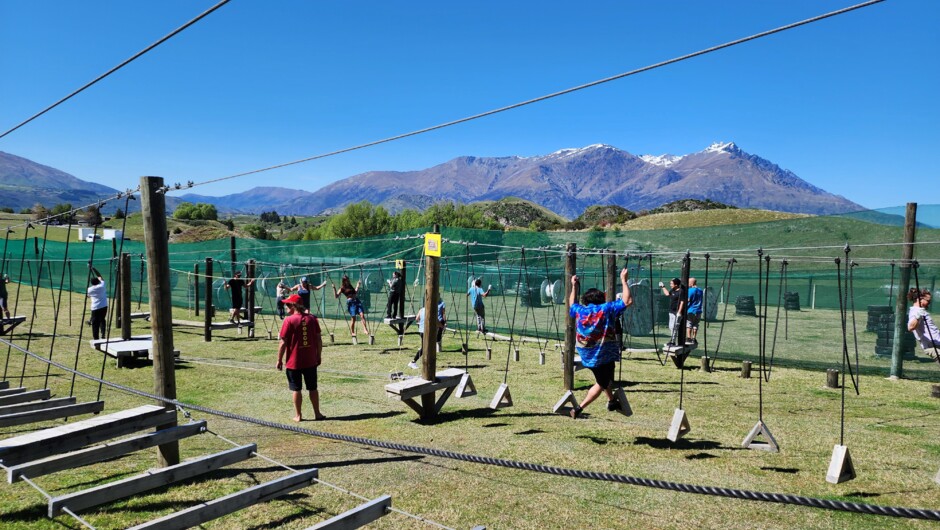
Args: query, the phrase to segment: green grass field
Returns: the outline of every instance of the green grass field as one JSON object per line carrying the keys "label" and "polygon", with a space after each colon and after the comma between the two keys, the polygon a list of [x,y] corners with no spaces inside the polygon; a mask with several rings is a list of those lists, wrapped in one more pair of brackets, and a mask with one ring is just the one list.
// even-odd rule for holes
{"label": "green grass field", "polygon": [[[513,361],[508,343],[492,343],[492,360],[486,357],[484,341],[471,336],[469,357],[460,354],[460,339],[448,333],[437,366],[468,367],[480,394],[446,402],[438,423],[423,425],[406,405],[384,395],[390,371],[414,372],[406,367],[417,345],[417,334],[408,334],[401,349],[389,327],[378,327],[375,346],[352,346],[341,322],[324,322],[335,334],[337,344],[326,343],[319,379],[325,422],[303,422],[306,428],[479,455],[686,483],[775,492],[886,505],[940,509],[940,486],[932,480],[940,467],[940,400],[930,397],[930,380],[936,381],[938,366],[921,360],[904,365],[925,375],[919,380],[886,381],[884,374],[861,376],[861,396],[846,392],[845,442],[853,457],[859,478],[836,486],[824,481],[833,446],[840,441],[840,391],[825,388],[825,368],[841,367],[838,311],[830,310],[791,312],[788,341],[778,340],[777,364],[764,388],[764,420],[781,445],[780,454],[741,449],[741,441],[758,419],[758,379],[740,379],[738,359],[755,353],[753,321],[728,322],[724,332],[727,349],[712,373],[700,372],[695,352],[685,372],[684,403],[693,431],[673,445],[665,437],[679,400],[680,372],[671,365],[661,366],[654,354],[632,354],[622,363],[622,379],[635,414],[627,419],[596,402],[579,421],[550,413],[563,390],[560,355],[551,344],[544,366],[534,345],[522,343],[520,362]],[[210,430],[238,443],[257,442],[261,454],[296,468],[319,467],[321,480],[370,499],[388,493],[396,508],[452,528],[467,529],[479,524],[491,528],[929,528],[933,523],[704,496],[534,473],[337,442],[208,416]],[[274,370],[276,342],[267,339],[267,329],[277,328],[269,315],[253,340],[233,330],[217,332],[212,343],[203,342],[202,328],[175,328],[174,344],[183,354],[175,374],[181,401],[289,424],[292,412],[284,375]],[[257,458],[202,478],[81,513],[96,528],[124,528],[285,474],[271,462]],[[205,528],[305,528],[361,503],[360,499],[321,484],[207,524]],[[18,345],[71,365],[79,345],[78,369],[98,375],[103,357],[88,346],[89,327],[79,342],[82,308],[62,309],[52,348],[53,313],[49,293],[40,292],[38,315],[18,328],[13,340]],[[129,476],[156,465],[153,449],[111,462],[37,478],[36,484],[56,495]],[[46,519],[44,499],[26,483],[0,485],[0,518],[3,528],[27,529],[78,528],[69,516]],[[33,388],[43,388],[46,365],[13,352],[6,364],[7,378]],[[105,379],[147,391],[153,388],[153,370],[147,362],[119,371],[109,359],[104,366]],[[228,448],[228,443],[210,433],[181,442],[183,457],[193,457]],[[106,387],[102,394],[108,413],[147,402]],[[436,528],[394,512],[370,528]],[[494,411],[486,406],[505,377],[515,406]],[[70,376],[53,368],[49,385],[55,396],[69,395]],[[96,398],[98,385],[78,379],[74,390],[83,401]],[[593,381],[588,371],[576,372],[576,394],[580,399]],[[26,427],[0,429],[3,437],[28,432]],[[134,321],[134,334],[150,332],[146,321]],[[180,307],[175,317],[200,320]],[[862,333],[863,344],[875,339]]]}

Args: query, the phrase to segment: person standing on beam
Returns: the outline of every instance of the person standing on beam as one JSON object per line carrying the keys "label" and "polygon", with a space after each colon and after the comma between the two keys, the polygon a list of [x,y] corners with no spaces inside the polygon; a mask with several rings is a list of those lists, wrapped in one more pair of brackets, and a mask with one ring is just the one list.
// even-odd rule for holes
{"label": "person standing on beam", "polygon": [[579,417],[583,410],[603,392],[608,398],[608,411],[617,410],[620,405],[613,395],[612,388],[616,363],[621,357],[621,350],[616,331],[616,324],[620,316],[633,301],[628,284],[628,271],[625,267],[620,274],[622,293],[620,297],[610,302],[606,301],[605,293],[595,288],[590,289],[581,296],[581,303],[576,302],[580,285],[578,275],[573,275],[571,279],[570,316],[576,320],[576,349],[584,367],[590,369],[594,375],[596,383],[591,387],[581,404],[573,408],[570,414],[573,419]]}

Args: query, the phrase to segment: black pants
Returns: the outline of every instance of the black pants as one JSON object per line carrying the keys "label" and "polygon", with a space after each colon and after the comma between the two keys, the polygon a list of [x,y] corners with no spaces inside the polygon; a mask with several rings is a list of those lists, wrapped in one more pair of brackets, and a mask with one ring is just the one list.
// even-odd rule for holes
{"label": "black pants", "polygon": [[106,306],[98,309],[92,310],[90,322],[91,322],[93,337],[94,339],[105,338],[106,336],[106,319],[108,307]]}
{"label": "black pants", "polygon": [[389,296],[387,304],[385,313],[387,318],[398,318],[398,313],[399,303],[401,299],[401,293],[392,292]]}

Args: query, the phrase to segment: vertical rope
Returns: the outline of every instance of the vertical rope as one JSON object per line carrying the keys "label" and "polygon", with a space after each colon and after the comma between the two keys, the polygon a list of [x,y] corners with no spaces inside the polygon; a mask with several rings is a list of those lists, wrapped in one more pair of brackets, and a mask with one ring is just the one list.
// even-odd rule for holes
{"label": "vertical rope", "polygon": [[[121,232],[122,236],[118,247],[117,256],[111,259],[109,265],[109,279],[111,282],[111,296],[110,300],[113,301],[118,288],[118,282],[114,282],[114,266],[115,260],[120,260],[123,255],[123,248],[125,239],[122,234],[126,231],[127,216],[125,215],[123,219]],[[112,326],[115,314],[117,310],[116,304],[109,303],[110,309],[107,323],[105,331],[105,350],[110,342]],[[102,360],[99,379],[103,379],[107,358],[106,352],[102,352]],[[99,381],[96,400],[100,400],[102,392],[102,383]],[[125,200],[125,206],[124,210],[126,213],[130,198],[134,195],[128,194]],[[131,325],[131,320],[121,323],[130,329]],[[130,305],[130,300],[125,301],[121,302]]]}
{"label": "vertical rope", "polygon": [[[23,278],[23,269],[25,262],[26,245],[28,238],[28,231],[32,227],[31,223],[27,223],[24,232],[23,247],[21,256],[19,273],[17,277],[17,284],[16,295],[14,303],[13,316],[17,316],[18,304]],[[4,362],[3,380],[7,380],[8,369],[12,346],[13,344],[8,345],[5,363]],[[12,332],[10,339],[12,343]]]}
{"label": "vertical rope", "polygon": [[847,351],[846,324],[845,309],[843,301],[842,282],[841,258],[835,258],[835,262],[837,270],[837,289],[839,297],[839,301],[840,319],[842,331],[842,373],[841,396],[840,425],[840,445],[844,445],[845,404],[845,378]]}
{"label": "vertical rope", "polygon": [[58,309],[61,305],[62,297],[62,293],[65,277],[66,265],[69,254],[69,248],[71,237],[72,221],[72,217],[69,215],[69,222],[65,247],[64,251],[62,272],[59,283],[58,298],[56,304],[56,309],[49,352],[49,364],[47,364],[43,388],[48,388],[48,382],[52,365],[53,353],[56,340],[60,313]]}
{"label": "vertical rope", "polygon": [[[38,298],[40,286],[42,279],[42,274],[44,263],[44,257],[46,246],[48,241],[47,237],[49,224],[47,220],[44,226],[43,237],[43,243],[41,252],[39,258],[39,262],[35,287],[33,291],[33,305],[25,349],[29,350],[33,333],[33,329],[38,312],[37,308],[38,304]],[[28,356],[24,355],[19,382],[19,386],[23,386]]]}
{"label": "vertical rope", "polygon": [[[507,384],[508,380],[508,374],[511,354],[515,343],[515,323],[517,311],[520,301],[519,296],[522,290],[519,286],[521,282],[523,269],[520,267],[517,275],[516,290],[516,300],[514,305],[512,318],[510,322],[510,339],[508,344],[504,377],[503,384]],[[522,249],[522,254],[524,257],[524,249]]]}
{"label": "vertical rope", "polygon": [[[88,304],[88,296],[86,288],[85,295],[83,299],[83,309],[80,324],[78,342],[77,340],[69,397],[74,396],[74,390],[76,379],[76,373],[78,365],[79,355],[82,343],[82,339],[87,316]],[[92,245],[88,265],[88,271],[85,280],[85,284],[87,287],[91,274],[91,268],[94,262],[96,246],[98,240],[97,233],[97,225],[93,229]]]}
{"label": "vertical rope", "polygon": [[759,248],[757,252],[758,256],[758,286],[757,290],[758,294],[757,314],[758,326],[758,357],[760,369],[760,375],[758,379],[759,387],[759,421],[763,423],[763,392],[762,387],[764,371],[763,331],[763,326],[762,322],[763,316],[763,300],[762,293],[763,269],[763,249]]}

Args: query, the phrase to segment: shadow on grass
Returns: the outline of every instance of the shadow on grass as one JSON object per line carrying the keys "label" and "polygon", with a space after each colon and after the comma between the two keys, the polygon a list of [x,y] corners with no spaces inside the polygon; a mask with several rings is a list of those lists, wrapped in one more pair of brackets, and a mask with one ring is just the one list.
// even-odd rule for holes
{"label": "shadow on grass", "polygon": [[637,437],[633,444],[636,445],[644,445],[656,449],[698,450],[702,451],[723,449],[728,450],[736,450],[740,448],[732,448],[724,447],[718,442],[706,440],[689,440],[682,438],[678,439],[675,443],[663,438],[659,438]]}
{"label": "shadow on grass", "polygon": [[510,425],[507,423],[492,423],[488,424],[482,425],[483,428],[491,428],[507,426]]}
{"label": "shadow on grass", "polygon": [[685,459],[690,460],[702,460],[715,458],[719,458],[718,456],[710,453],[704,452],[694,454],[685,456]]}
{"label": "shadow on grass", "polygon": [[431,425],[444,422],[457,421],[467,419],[482,419],[489,418],[498,412],[500,418],[527,417],[538,417],[555,416],[555,413],[509,413],[501,412],[488,408],[479,408],[481,409],[459,410],[443,413],[438,415],[437,419],[430,421],[425,421],[418,418],[414,419],[413,422],[424,425]]}
{"label": "shadow on grass", "polygon": [[787,468],[770,466],[760,467],[761,470],[777,472],[777,473],[794,474],[798,473],[801,470],[797,468]]}
{"label": "shadow on grass", "polygon": [[[268,523],[247,527],[247,530],[268,530],[280,528],[294,521],[317,515],[323,513],[323,510],[319,509],[304,507],[304,512],[293,514]],[[287,495],[276,499],[286,501],[301,497],[301,495]]]}
{"label": "shadow on grass", "polygon": [[343,416],[330,416],[327,421],[333,422],[334,421],[354,421],[389,418],[404,414],[404,411],[387,411],[389,412],[375,413],[369,413],[355,414]]}
{"label": "shadow on grass", "polygon": [[515,433],[513,434],[517,435],[527,435],[544,433],[545,431],[538,429],[530,429],[528,430],[523,431]]}
{"label": "shadow on grass", "polygon": [[37,504],[32,506],[11,512],[4,512],[2,518],[4,525],[13,523],[36,524],[40,522],[57,524],[63,528],[81,528],[80,525],[73,526],[57,520],[50,520],[47,515],[48,508],[46,504]]}

